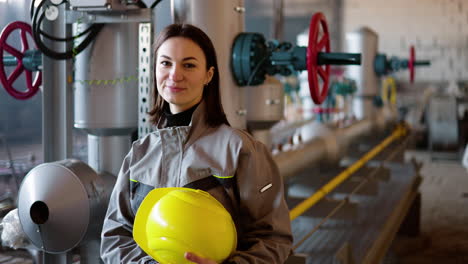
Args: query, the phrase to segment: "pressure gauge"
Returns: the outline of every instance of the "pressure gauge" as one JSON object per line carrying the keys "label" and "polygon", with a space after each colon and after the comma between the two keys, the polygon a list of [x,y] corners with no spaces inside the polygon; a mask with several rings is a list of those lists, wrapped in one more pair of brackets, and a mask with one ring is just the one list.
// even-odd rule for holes
{"label": "pressure gauge", "polygon": [[48,6],[45,12],[46,19],[47,18],[49,21],[53,21],[57,19],[59,14],[59,10],[56,6],[50,5],[52,6]]}

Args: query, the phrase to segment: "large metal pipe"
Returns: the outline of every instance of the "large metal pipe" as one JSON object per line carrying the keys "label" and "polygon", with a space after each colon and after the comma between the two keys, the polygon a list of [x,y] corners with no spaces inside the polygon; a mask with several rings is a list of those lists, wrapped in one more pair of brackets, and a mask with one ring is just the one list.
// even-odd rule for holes
{"label": "large metal pipe", "polygon": [[327,152],[327,147],[325,141],[321,138],[317,138],[307,143],[306,143],[299,148],[294,150],[279,153],[273,157],[279,169],[281,175],[285,181],[290,178],[312,165],[316,164],[320,161],[326,156]]}
{"label": "large metal pipe", "polygon": [[[71,70],[70,61],[57,61],[46,56],[42,56],[42,72],[43,76],[42,91],[42,113],[43,117],[42,136],[42,142],[44,157],[44,162],[50,162],[70,158],[72,154],[72,145],[73,111],[72,88],[67,81],[67,73]],[[65,8],[63,5],[58,7],[59,11],[59,17],[53,22],[45,19],[42,30],[54,36],[65,37],[69,36],[71,28],[65,22]],[[46,46],[57,52],[63,52],[69,48],[68,44],[64,42],[59,42],[44,38],[44,42]]]}
{"label": "large metal pipe", "polygon": [[352,125],[344,128],[338,128],[334,130],[330,130],[327,134],[316,137],[291,150],[278,153],[273,157],[279,169],[280,173],[284,180],[291,178],[307,168],[316,165],[321,162],[332,161],[336,161],[345,154],[350,144],[362,137],[372,134],[381,134],[389,125],[394,123],[396,119],[396,112],[392,109],[386,107],[379,110],[375,110],[377,113],[374,118],[368,118],[358,121]]}
{"label": "large metal pipe", "polygon": [[121,166],[123,160],[131,147],[132,142],[130,136],[96,136],[88,133],[88,165],[98,172],[107,172],[117,176]]}

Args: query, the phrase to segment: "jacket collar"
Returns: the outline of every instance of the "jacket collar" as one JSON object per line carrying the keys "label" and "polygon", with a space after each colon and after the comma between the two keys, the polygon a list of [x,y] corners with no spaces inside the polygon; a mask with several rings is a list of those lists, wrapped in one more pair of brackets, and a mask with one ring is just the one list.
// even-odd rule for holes
{"label": "jacket collar", "polygon": [[[191,120],[189,127],[190,127],[188,135],[185,143],[185,147],[188,147],[190,145],[200,137],[207,132],[208,129],[212,129],[207,125],[206,120],[207,110],[206,103],[203,99],[199,104],[195,111],[193,112]],[[167,122],[167,120],[162,115],[157,123],[158,130],[164,130]]]}
{"label": "jacket collar", "polygon": [[212,129],[207,125],[206,120],[206,116],[208,115],[207,110],[206,103],[203,99],[197,108],[193,113],[190,125],[190,129],[185,146],[186,148],[190,145],[200,137],[204,134],[208,132],[207,130]]}

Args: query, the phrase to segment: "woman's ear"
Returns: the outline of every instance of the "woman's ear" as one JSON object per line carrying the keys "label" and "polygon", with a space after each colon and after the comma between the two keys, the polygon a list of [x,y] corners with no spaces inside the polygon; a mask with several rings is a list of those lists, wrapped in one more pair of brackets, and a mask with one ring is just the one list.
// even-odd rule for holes
{"label": "woman's ear", "polygon": [[214,74],[214,68],[212,65],[207,72],[206,74],[206,78],[205,85],[207,85],[211,80]]}

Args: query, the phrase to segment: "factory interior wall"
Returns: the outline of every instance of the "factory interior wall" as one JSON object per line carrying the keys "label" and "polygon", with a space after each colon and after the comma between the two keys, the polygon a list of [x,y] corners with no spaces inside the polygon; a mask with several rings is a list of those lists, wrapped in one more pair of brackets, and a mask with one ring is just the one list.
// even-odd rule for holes
{"label": "factory interior wall", "polygon": [[[463,81],[468,79],[468,2],[464,0],[394,0],[390,1],[380,0],[345,0],[344,5],[344,32],[349,32],[363,26],[367,26],[374,30],[379,35],[379,52],[392,56],[408,57],[410,44],[416,47],[416,58],[431,60],[431,67],[418,68],[416,77],[418,81]],[[408,72],[400,72],[395,76],[400,80],[408,80]]]}

